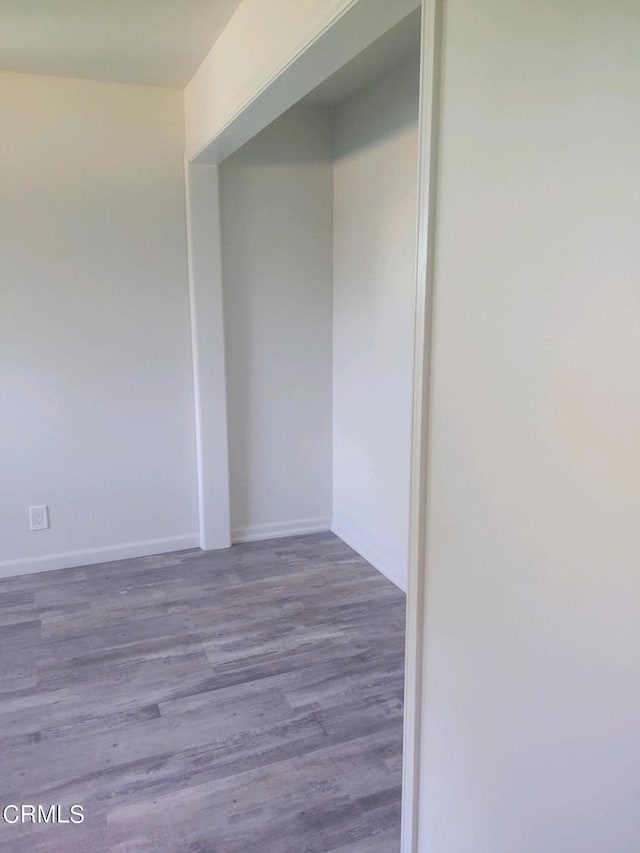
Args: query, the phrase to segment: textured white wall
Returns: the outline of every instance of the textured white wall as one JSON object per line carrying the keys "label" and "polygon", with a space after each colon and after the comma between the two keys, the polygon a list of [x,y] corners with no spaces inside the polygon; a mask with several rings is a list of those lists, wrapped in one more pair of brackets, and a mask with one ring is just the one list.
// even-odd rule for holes
{"label": "textured white wall", "polygon": [[[139,552],[189,545],[197,529],[189,314],[185,240],[182,98],[178,91],[2,73],[0,80],[3,126],[0,136],[0,342],[0,574],[127,556],[117,547],[135,543]],[[51,530],[33,533],[28,530],[27,506],[49,503]]]}
{"label": "textured white wall", "polygon": [[335,119],[334,235],[333,492],[333,530],[402,587],[406,589],[414,305],[415,292],[418,66],[413,60],[397,68],[339,107]]}
{"label": "textured white wall", "polygon": [[230,465],[232,538],[263,537],[289,531],[328,527],[331,513],[331,345],[332,199],[331,118],[329,110],[313,107],[295,107],[221,165],[220,179]]}
{"label": "textured white wall", "polygon": [[640,850],[640,523],[640,241],[637,236],[640,219],[640,7],[635,0],[531,2],[451,0],[446,5],[442,149],[436,283],[426,645],[426,692],[421,851],[432,853],[630,853]]}

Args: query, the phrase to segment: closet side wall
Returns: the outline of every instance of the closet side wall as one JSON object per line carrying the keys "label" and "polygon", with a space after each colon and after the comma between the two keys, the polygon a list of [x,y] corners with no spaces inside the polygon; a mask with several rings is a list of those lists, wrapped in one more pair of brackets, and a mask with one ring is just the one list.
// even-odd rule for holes
{"label": "closet side wall", "polygon": [[329,528],[331,512],[331,419],[332,227],[333,209],[331,115],[326,108],[299,106],[285,114],[220,166],[229,434],[232,537],[235,541]]}
{"label": "closet side wall", "polygon": [[333,530],[402,588],[406,588],[408,538],[412,356],[415,279],[418,84],[419,72],[417,61],[410,60],[336,109],[334,132],[334,171],[333,452]]}

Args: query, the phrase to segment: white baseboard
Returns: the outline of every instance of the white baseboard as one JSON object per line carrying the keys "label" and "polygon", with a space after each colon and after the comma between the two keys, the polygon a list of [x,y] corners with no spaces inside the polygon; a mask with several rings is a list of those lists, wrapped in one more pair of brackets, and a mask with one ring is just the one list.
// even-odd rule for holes
{"label": "white baseboard", "polygon": [[331,526],[331,519],[327,517],[319,517],[315,518],[307,518],[267,524],[262,524],[236,528],[231,531],[231,538],[233,543],[248,542],[321,532],[329,531]]}
{"label": "white baseboard", "polygon": [[385,552],[349,527],[333,520],[331,528],[332,532],[341,539],[402,591],[406,593],[406,571],[403,571],[398,559],[394,559],[391,555]]}
{"label": "white baseboard", "polygon": [[199,535],[196,533],[173,537],[162,538],[112,546],[60,553],[38,557],[0,561],[0,579],[46,571],[63,569],[165,553],[199,547]]}

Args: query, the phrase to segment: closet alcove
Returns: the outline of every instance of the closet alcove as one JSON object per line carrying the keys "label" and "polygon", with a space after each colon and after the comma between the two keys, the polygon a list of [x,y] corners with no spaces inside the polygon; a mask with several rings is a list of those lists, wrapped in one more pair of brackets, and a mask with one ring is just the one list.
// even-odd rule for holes
{"label": "closet alcove", "polygon": [[402,589],[406,589],[408,537],[416,239],[420,10],[414,11],[219,165],[219,184],[229,467],[231,538],[235,542],[330,529]]}

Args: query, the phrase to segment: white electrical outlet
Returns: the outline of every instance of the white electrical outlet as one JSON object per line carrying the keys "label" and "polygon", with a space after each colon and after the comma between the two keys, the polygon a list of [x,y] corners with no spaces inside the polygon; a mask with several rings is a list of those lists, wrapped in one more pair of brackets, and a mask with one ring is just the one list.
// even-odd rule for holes
{"label": "white electrical outlet", "polygon": [[48,505],[42,505],[40,506],[32,506],[29,508],[30,526],[31,531],[49,529]]}

